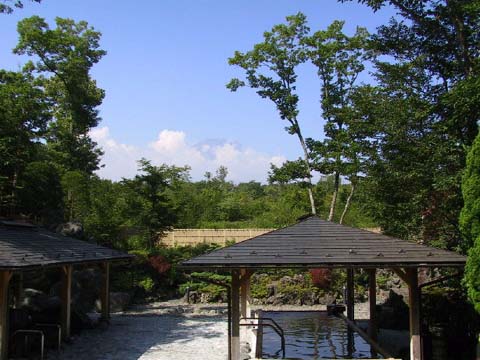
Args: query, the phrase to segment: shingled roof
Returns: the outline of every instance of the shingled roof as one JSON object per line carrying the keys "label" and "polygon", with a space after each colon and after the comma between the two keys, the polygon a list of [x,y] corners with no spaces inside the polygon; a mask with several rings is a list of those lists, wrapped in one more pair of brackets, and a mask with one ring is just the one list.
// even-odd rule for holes
{"label": "shingled roof", "polygon": [[463,267],[466,261],[466,257],[453,252],[438,249],[356,228],[346,226],[323,220],[316,216],[311,216],[293,225],[279,229],[212,252],[208,254],[196,257],[182,263],[185,268],[254,268],[277,267],[361,267],[365,268],[382,267],[438,267],[442,266]]}
{"label": "shingled roof", "polygon": [[0,221],[0,270],[27,270],[32,268],[48,266],[59,266],[71,264],[88,263],[109,261],[124,260],[132,258],[131,255],[115,250],[48,231],[44,229],[31,226],[12,223],[4,221]]}

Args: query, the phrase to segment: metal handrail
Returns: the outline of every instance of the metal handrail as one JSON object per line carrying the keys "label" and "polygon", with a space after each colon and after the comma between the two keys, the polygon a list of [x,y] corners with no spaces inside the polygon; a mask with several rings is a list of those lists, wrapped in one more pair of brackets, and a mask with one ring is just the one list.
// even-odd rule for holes
{"label": "metal handrail", "polygon": [[57,324],[41,323],[36,323],[35,322],[34,327],[39,328],[38,330],[42,331],[43,329],[41,328],[53,328],[56,330],[57,338],[57,350],[60,351],[61,349],[61,342],[62,338],[61,333],[62,335],[61,326]]}
{"label": "metal handrail", "polygon": [[12,337],[12,341],[18,334],[22,334],[25,335],[25,344],[28,344],[28,335],[39,335],[40,337],[40,359],[43,360],[44,358],[44,352],[45,336],[43,332],[39,330],[26,330],[20,329],[22,330],[17,330],[13,333]]}
{"label": "metal handrail", "polygon": [[[281,341],[281,344],[282,358],[285,358],[286,354],[286,349],[284,331],[276,321],[270,318],[263,318],[265,317],[260,318],[244,317],[246,318],[241,318],[241,320],[258,320],[256,321],[262,320],[262,322],[258,322],[255,324],[240,324],[240,326],[257,326],[262,328],[262,332],[264,326],[272,328],[276,334],[280,337]],[[267,323],[265,324],[264,325],[263,320],[271,321],[273,323],[271,324]]]}
{"label": "metal handrail", "polygon": [[[268,317],[263,317],[261,318],[262,322],[264,320],[271,321],[273,324],[278,330],[282,335],[283,336],[284,336],[284,332],[280,325],[273,319]],[[250,317],[241,317],[240,320],[260,320],[260,318]]]}

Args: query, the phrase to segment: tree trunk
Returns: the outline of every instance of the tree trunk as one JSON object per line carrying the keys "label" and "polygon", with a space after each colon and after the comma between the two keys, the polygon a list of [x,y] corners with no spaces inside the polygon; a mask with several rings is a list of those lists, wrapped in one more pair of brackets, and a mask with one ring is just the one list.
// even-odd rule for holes
{"label": "tree trunk", "polygon": [[[304,161],[307,168],[307,170],[310,176],[311,176],[311,171],[310,165],[308,159],[308,150],[303,137],[302,135],[297,121],[295,121],[296,132],[304,153]],[[309,185],[308,192],[311,208],[311,213],[315,215],[316,213],[316,208],[314,198],[313,196],[312,185],[311,177],[305,178]]]}
{"label": "tree trunk", "polygon": [[11,200],[10,207],[10,216],[14,217],[16,214],[16,209],[17,191],[18,171],[17,167],[15,167],[12,180]]}
{"label": "tree trunk", "polygon": [[351,184],[351,190],[344,207],[344,209],[340,218],[339,223],[342,224],[343,224],[344,219],[350,207],[351,203],[355,191],[356,185],[355,187],[355,182],[352,181]]}
{"label": "tree trunk", "polygon": [[331,203],[330,205],[330,209],[328,219],[328,221],[333,221],[337,199],[339,186],[340,179],[339,176],[340,176],[338,171],[337,170],[334,174],[335,179],[334,182],[334,190]]}
{"label": "tree trunk", "polygon": [[69,208],[68,222],[69,221],[73,221],[74,217],[74,197],[73,192],[72,190],[68,190],[67,193],[67,200]]}

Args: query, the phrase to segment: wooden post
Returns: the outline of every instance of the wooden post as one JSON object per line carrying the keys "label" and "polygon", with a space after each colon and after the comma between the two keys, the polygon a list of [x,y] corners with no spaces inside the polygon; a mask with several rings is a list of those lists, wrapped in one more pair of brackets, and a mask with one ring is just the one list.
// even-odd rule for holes
{"label": "wooden post", "polygon": [[17,274],[16,275],[16,280],[14,284],[14,301],[15,299],[14,305],[17,309],[21,307],[23,301],[24,295],[23,277],[23,273],[21,272]]}
{"label": "wooden post", "polygon": [[412,269],[404,269],[408,279],[409,297],[409,311],[410,333],[410,360],[422,360],[423,358],[421,336],[420,305],[421,307],[420,289],[418,286],[418,268]]}
{"label": "wooden post", "polygon": [[353,268],[347,268],[347,297],[346,301],[347,309],[347,317],[349,320],[354,321],[354,272]]}
{"label": "wooden post", "polygon": [[243,318],[251,317],[251,311],[250,307],[251,303],[250,284],[250,279],[252,272],[243,268],[241,271],[241,298],[240,302],[241,316]]}
{"label": "wooden post", "polygon": [[8,297],[8,293],[9,283],[13,272],[7,271],[1,271],[0,274],[0,360],[8,360],[8,340],[9,336],[8,325],[9,310]]}
{"label": "wooden post", "polygon": [[61,324],[62,338],[67,340],[70,336],[71,324],[71,296],[72,274],[73,265],[66,265],[61,268]]}
{"label": "wooden post", "polygon": [[377,340],[377,325],[376,302],[376,269],[370,269],[366,271],[368,271],[369,283],[369,310],[370,315],[369,326],[369,335],[373,340]]}
{"label": "wooden post", "polygon": [[232,327],[231,350],[232,360],[240,360],[240,296],[240,272],[237,270],[232,270],[231,292],[232,314]]}
{"label": "wooden post", "polygon": [[[240,312],[241,318],[245,319],[251,317],[251,310],[250,306],[251,302],[250,285],[250,279],[252,272],[246,269],[242,269],[240,273],[241,274],[240,305]],[[240,331],[241,333],[240,337],[242,342],[248,342],[251,346],[253,342],[254,342],[252,338],[253,334],[253,328],[249,327],[243,326]],[[245,323],[252,323],[252,320],[245,320]]]}
{"label": "wooden post", "polygon": [[101,290],[101,320],[108,322],[110,318],[110,281],[109,283],[110,277],[110,263],[105,261],[102,265],[103,271],[103,282]]}

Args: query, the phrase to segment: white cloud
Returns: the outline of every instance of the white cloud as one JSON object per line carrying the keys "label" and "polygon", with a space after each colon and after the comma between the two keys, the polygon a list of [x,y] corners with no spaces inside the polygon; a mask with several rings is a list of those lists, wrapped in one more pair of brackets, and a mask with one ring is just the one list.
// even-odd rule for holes
{"label": "white cloud", "polygon": [[185,138],[186,136],[184,132],[178,131],[166,130],[162,130],[159,134],[157,140],[150,145],[158,152],[165,152],[170,153],[186,147]]}
{"label": "white cloud", "polygon": [[267,178],[267,174],[271,163],[279,165],[287,159],[281,155],[272,156],[250,148],[244,148],[236,143],[216,139],[203,141],[197,144],[190,144],[187,139],[187,135],[184,131],[170,130],[166,129],[159,132],[156,140],[142,147],[137,147],[116,141],[111,135],[108,127],[101,127],[91,131],[90,135],[103,149],[105,153],[103,160],[104,167],[97,172],[101,177],[118,180],[124,177],[129,178],[135,175],[137,167],[136,161],[143,157],[150,160],[156,165],[164,163],[179,166],[190,165],[192,178],[199,181],[207,171],[213,172],[220,166],[227,166],[229,173],[228,179],[236,182],[240,182],[253,180],[265,182]]}
{"label": "white cloud", "polygon": [[104,152],[102,159],[102,163],[104,166],[98,172],[99,176],[114,180],[119,180],[123,177],[129,178],[135,176],[137,166],[136,161],[142,157],[142,150],[127,144],[120,143],[111,137],[110,132],[108,127],[100,127],[90,131],[90,135],[93,140],[98,143]]}

